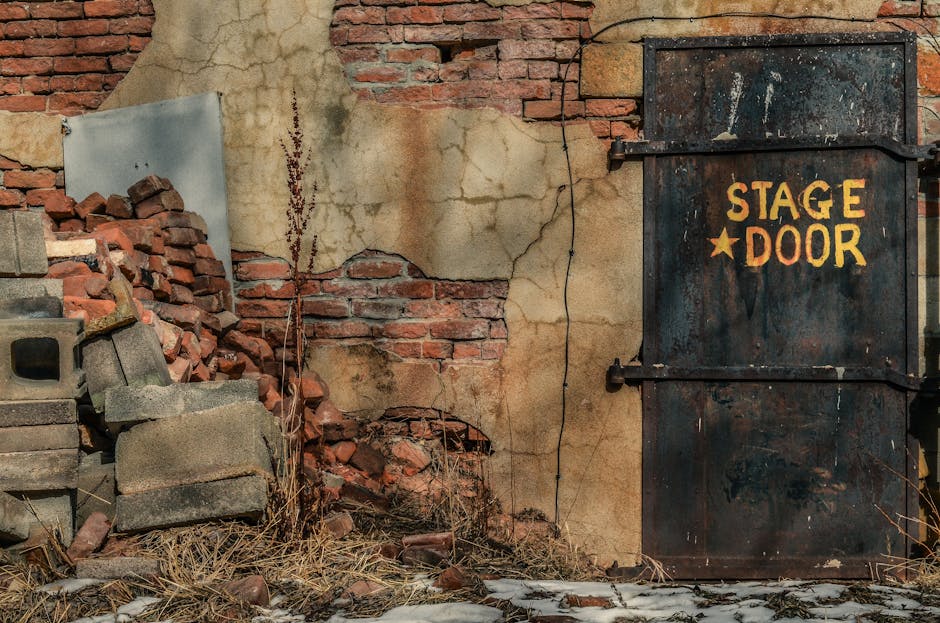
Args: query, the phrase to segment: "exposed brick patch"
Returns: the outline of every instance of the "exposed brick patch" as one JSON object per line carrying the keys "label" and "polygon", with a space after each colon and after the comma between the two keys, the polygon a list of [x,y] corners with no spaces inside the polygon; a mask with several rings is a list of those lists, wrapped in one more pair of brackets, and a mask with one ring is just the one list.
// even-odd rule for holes
{"label": "exposed brick patch", "polygon": [[[399,256],[373,251],[366,251],[351,258],[337,270],[307,276],[302,286],[302,307],[307,336],[312,339],[356,343],[368,341],[380,349],[406,359],[435,359],[440,363],[499,360],[504,352],[508,336],[504,316],[504,307],[508,292],[508,281],[457,281],[426,278],[418,267]],[[293,284],[286,281],[286,262],[260,254],[233,252],[237,301],[236,310],[242,321],[239,328],[246,334],[269,338],[273,348],[282,351],[288,304],[286,300],[292,295]]]}
{"label": "exposed brick patch", "polygon": [[153,6],[150,0],[63,0],[54,2],[3,2],[0,9],[0,110],[20,112],[45,112],[72,115],[97,109],[126,73],[149,41],[154,20]]}
{"label": "exposed brick patch", "polygon": [[437,0],[344,0],[336,5],[330,37],[345,67],[347,78],[360,97],[385,103],[427,108],[450,106],[466,108],[490,107],[534,121],[555,121],[562,117],[562,87],[565,83],[565,118],[587,120],[598,136],[605,138],[615,133],[636,137],[639,123],[636,100],[617,100],[587,107],[578,98],[579,63],[570,61],[583,41],[590,36],[589,19],[593,11],[593,2],[567,1],[496,8],[482,1]]}

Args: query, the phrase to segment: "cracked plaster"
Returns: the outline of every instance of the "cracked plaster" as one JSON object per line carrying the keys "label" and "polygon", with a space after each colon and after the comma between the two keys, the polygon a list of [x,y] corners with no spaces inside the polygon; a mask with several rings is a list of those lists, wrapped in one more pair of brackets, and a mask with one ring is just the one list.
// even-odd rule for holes
{"label": "cracked plaster", "polygon": [[63,154],[61,132],[62,117],[58,115],[50,115],[42,113],[16,113],[0,111],[0,154],[25,166],[36,168],[47,167],[60,169],[63,165]]}

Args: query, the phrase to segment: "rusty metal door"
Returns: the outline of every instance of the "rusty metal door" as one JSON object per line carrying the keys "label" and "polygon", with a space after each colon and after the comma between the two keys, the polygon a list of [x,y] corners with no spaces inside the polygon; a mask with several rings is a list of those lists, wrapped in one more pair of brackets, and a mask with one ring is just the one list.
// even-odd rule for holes
{"label": "rusty metal door", "polygon": [[907,428],[908,406],[918,376],[916,201],[916,143],[914,39],[905,33],[652,40],[645,42],[645,143],[626,148],[644,156],[644,337],[641,364],[611,367],[610,382],[643,382],[643,549],[676,578],[868,577],[891,556],[907,556],[909,542],[882,514],[916,516],[916,494],[907,483],[916,481]]}

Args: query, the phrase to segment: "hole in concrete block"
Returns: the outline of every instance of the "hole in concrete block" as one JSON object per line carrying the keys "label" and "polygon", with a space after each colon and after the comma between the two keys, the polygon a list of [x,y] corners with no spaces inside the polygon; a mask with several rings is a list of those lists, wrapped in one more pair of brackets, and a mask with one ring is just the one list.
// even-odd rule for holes
{"label": "hole in concrete block", "polygon": [[56,339],[45,337],[25,338],[13,341],[11,348],[11,368],[14,374],[22,378],[32,380],[60,380],[59,359],[59,345]]}

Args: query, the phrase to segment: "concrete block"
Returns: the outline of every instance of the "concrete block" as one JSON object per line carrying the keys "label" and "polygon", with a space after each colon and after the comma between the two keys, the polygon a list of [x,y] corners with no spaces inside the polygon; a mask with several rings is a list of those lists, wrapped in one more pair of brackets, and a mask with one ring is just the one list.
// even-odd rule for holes
{"label": "concrete block", "polygon": [[0,490],[13,493],[50,491],[75,489],[77,485],[79,454],[78,449],[4,453],[0,454]]}
{"label": "concrete block", "polygon": [[239,518],[257,520],[261,518],[267,505],[268,483],[266,478],[258,476],[249,476],[240,478],[161,489],[138,494],[117,496],[116,528],[122,532],[132,532],[186,525],[212,520]]}
{"label": "concrete block", "polygon": [[75,398],[84,394],[84,374],[78,365],[78,347],[83,337],[81,319],[0,319],[0,396],[9,400],[49,399],[54,398]]}
{"label": "concrete block", "polygon": [[110,337],[104,336],[85,342],[82,346],[82,365],[86,371],[87,387],[95,410],[99,412],[104,411],[105,399],[105,392],[109,387],[113,387],[126,385],[126,380],[116,350]]}
{"label": "concrete block", "polygon": [[111,333],[111,336],[127,385],[132,386],[156,385],[163,386],[170,385],[172,381],[164,358],[161,345],[155,331],[149,326],[142,323],[136,323]]}
{"label": "concrete block", "polygon": [[105,580],[138,577],[160,576],[162,572],[162,562],[157,559],[138,557],[115,557],[111,558],[85,558],[76,562],[75,574],[77,578],[90,579],[100,579]]}
{"label": "concrete block", "polygon": [[82,458],[78,470],[78,489],[76,495],[76,525],[83,525],[89,516],[96,511],[103,513],[110,519],[114,519],[116,494],[115,481],[115,466],[113,462],[104,462],[103,453],[99,452]]}
{"label": "concrete block", "polygon": [[77,425],[77,408],[75,400],[71,399],[57,400],[0,401],[0,427],[35,426],[57,424],[68,424]]}
{"label": "concrete block", "polygon": [[0,276],[9,277],[41,277],[48,272],[48,260],[46,254],[41,215],[37,212],[14,210],[0,211],[0,238],[4,243],[0,248]]}
{"label": "concrete block", "polygon": [[63,314],[63,303],[61,299],[51,296],[34,297],[13,299],[0,299],[0,319],[27,318],[61,318]]}
{"label": "concrete block", "polygon": [[77,449],[79,445],[79,434],[78,427],[74,424],[58,424],[54,425],[26,426],[10,428],[0,428],[0,453],[25,452],[33,451],[67,449]]}
{"label": "concrete block", "polygon": [[120,435],[116,447],[116,476],[118,491],[123,494],[139,493],[144,491],[256,474],[267,477],[273,477],[268,440],[275,419],[256,401],[239,403],[179,416],[141,423]]}
{"label": "concrete block", "polygon": [[186,384],[174,384],[166,386],[122,387],[109,388],[105,393],[105,421],[109,428],[114,432],[144,421],[166,418],[241,402],[257,401],[258,387],[257,381],[250,379],[243,380],[210,382]]}
{"label": "concrete block", "polygon": [[63,281],[59,279],[15,278],[0,278],[0,300],[51,296],[63,300]]}
{"label": "concrete block", "polygon": [[[71,491],[43,492],[32,492],[21,495],[25,505],[32,508],[30,512],[33,527],[43,526],[48,529],[58,531],[62,541],[67,547],[74,537],[73,514],[73,495]],[[35,510],[35,517],[31,514]]]}
{"label": "concrete block", "polygon": [[6,493],[0,492],[0,543],[7,543],[23,541],[29,537],[30,527],[33,521],[33,517],[28,508],[22,501]]}
{"label": "concrete block", "polygon": [[580,92],[583,97],[602,97],[607,98],[630,97],[640,97],[643,93],[643,45],[638,43],[619,42],[606,44],[592,44],[585,47],[582,54]]}

